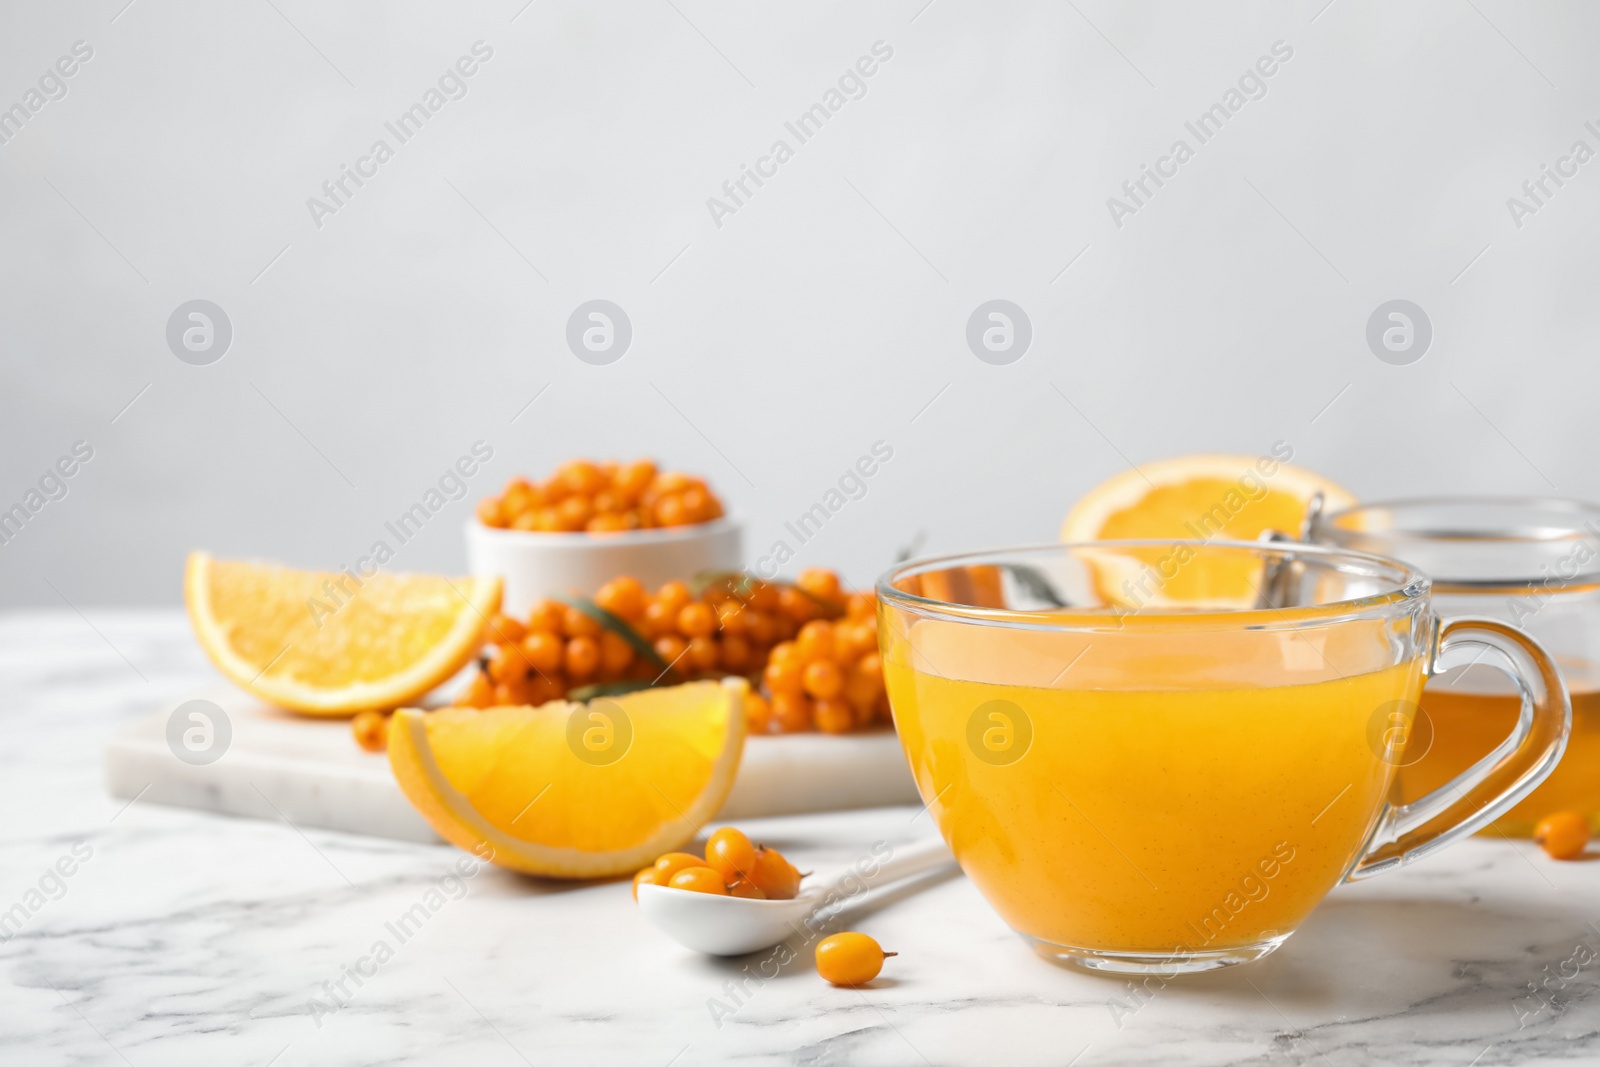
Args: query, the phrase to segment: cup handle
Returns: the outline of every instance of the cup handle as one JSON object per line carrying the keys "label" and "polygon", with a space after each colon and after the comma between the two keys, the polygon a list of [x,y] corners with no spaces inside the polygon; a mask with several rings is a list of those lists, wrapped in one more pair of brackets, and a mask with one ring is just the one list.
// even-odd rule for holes
{"label": "cup handle", "polygon": [[1428,676],[1468,661],[1465,653],[1474,653],[1473,662],[1487,655],[1516,685],[1521,697],[1521,711],[1514,731],[1488,755],[1448,783],[1409,804],[1388,808],[1366,851],[1347,875],[1347,881],[1359,880],[1415,861],[1483,828],[1530,794],[1553,770],[1565,749],[1570,729],[1570,701],[1564,681],[1552,658],[1531,636],[1514,627],[1489,618],[1459,618],[1439,628]]}

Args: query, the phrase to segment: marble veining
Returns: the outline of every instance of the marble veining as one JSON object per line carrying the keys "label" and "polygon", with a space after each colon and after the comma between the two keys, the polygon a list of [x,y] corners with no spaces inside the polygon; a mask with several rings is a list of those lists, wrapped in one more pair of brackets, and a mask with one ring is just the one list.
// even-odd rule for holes
{"label": "marble veining", "polygon": [[[99,750],[111,731],[213,679],[178,612],[87,611],[0,616],[0,694],[13,743],[0,752],[0,912],[29,901],[27,922],[0,944],[0,1059],[8,1063],[145,1064],[813,1064],[1360,1064],[1475,1065],[1600,1062],[1600,956],[1600,883],[1600,863],[1549,863],[1529,843],[1475,839],[1413,868],[1338,890],[1279,953],[1249,968],[1144,986],[1062,970],[1033,957],[958,874],[867,899],[834,923],[865,930],[902,954],[873,990],[834,990],[815,978],[805,946],[773,977],[762,977],[760,955],[732,961],[697,958],[655,934],[630,903],[626,884],[546,885],[489,867],[460,875],[461,853],[445,846],[367,838],[113,799],[100,782]],[[927,816],[910,807],[766,820],[759,832],[820,872],[843,864],[878,840],[907,842],[933,833]],[[395,920],[421,902],[428,916],[396,935]],[[65,856],[73,874],[46,879]]]}

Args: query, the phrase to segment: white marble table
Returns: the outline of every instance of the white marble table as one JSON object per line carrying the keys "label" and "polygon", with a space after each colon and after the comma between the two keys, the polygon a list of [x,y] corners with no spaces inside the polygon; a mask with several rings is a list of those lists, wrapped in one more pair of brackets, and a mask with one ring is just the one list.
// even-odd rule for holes
{"label": "white marble table", "polygon": [[[451,848],[363,838],[109,799],[100,783],[100,746],[111,730],[210,677],[178,614],[90,611],[0,616],[0,701],[9,742],[0,748],[0,914],[20,903],[32,914],[0,948],[0,1060],[8,1064],[623,1064],[774,1063],[821,1064],[1413,1064],[1600,1063],[1600,960],[1571,964],[1579,945],[1600,952],[1600,863],[1549,863],[1529,845],[1476,839],[1415,868],[1337,891],[1279,954],[1251,967],[1169,983],[1136,1001],[1123,981],[1067,972],[1033,957],[960,877],[947,877],[847,920],[902,953],[876,989],[832,990],[815,977],[808,954],[733,1000],[745,964],[692,957],[646,927],[621,884],[553,887],[489,868],[435,899],[440,906],[401,944],[386,926],[439,887],[460,854]],[[846,861],[877,840],[903,841],[932,832],[913,808],[764,822],[760,834],[819,870]],[[382,938],[394,954],[359,985],[344,975]],[[1550,979],[1546,1003],[1530,998],[1530,983]],[[349,996],[331,996],[324,984],[342,981]],[[60,860],[71,876],[46,877]]]}

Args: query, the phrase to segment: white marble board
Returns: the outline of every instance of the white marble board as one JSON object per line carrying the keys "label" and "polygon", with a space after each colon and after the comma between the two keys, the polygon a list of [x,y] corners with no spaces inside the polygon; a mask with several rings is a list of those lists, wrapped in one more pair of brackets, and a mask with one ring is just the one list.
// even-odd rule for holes
{"label": "white marble board", "polygon": [[[167,742],[168,719],[178,703],[163,705],[112,738],[103,753],[107,786],[114,796],[253,818],[286,819],[292,824],[416,842],[439,840],[399,791],[384,755],[364,752],[355,744],[347,721],[304,718],[264,705],[237,689],[220,684],[185,698],[209,700],[224,709],[233,733],[224,753],[209,765],[192,765],[175,757]],[[719,817],[729,820],[919,802],[899,741],[890,730],[843,737],[808,734],[752,737],[747,742],[738,779]]]}

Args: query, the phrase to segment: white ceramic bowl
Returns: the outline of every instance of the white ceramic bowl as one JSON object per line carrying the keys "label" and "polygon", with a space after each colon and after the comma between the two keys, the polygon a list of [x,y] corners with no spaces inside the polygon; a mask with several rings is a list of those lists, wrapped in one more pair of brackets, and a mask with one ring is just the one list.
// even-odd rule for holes
{"label": "white ceramic bowl", "polygon": [[500,576],[504,584],[502,610],[514,615],[525,615],[537,600],[547,597],[593,594],[606,581],[623,574],[634,576],[651,589],[671,579],[687,579],[706,570],[736,570],[743,567],[742,526],[736,518],[726,516],[707,523],[606,534],[531,532],[487,527],[473,519],[465,525],[469,571],[475,576]]}

